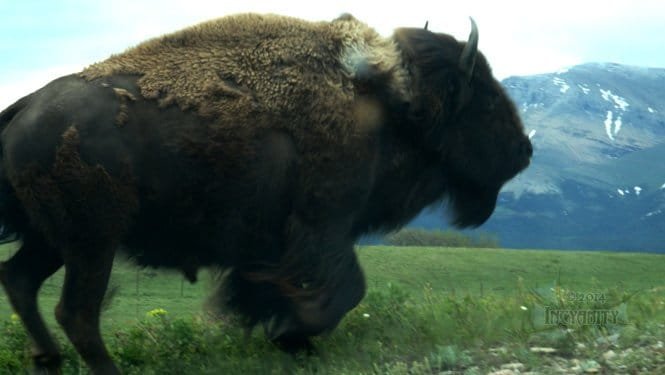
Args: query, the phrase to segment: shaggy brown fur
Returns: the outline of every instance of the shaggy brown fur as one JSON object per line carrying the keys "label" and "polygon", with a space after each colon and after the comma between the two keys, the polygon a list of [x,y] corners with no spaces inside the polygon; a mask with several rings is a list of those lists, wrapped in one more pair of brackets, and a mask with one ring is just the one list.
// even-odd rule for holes
{"label": "shaggy brown fur", "polygon": [[[55,160],[51,169],[44,172],[37,164],[27,167],[14,176],[16,193],[33,223],[53,246],[66,247],[88,247],[101,245],[108,246],[117,246],[119,241],[126,233],[131,219],[138,209],[138,198],[133,184],[127,182],[131,181],[131,176],[126,172],[117,177],[112,177],[101,165],[91,166],[81,160],[79,149],[79,134],[75,126],[70,126],[62,135],[62,142],[55,154]],[[89,243],[92,238],[97,243]]]}
{"label": "shaggy brown fur", "polygon": [[277,116],[288,115],[290,120],[278,125],[285,127],[301,142],[312,143],[312,136],[316,135],[323,140],[334,139],[336,144],[365,130],[347,109],[355,107],[356,91],[354,81],[361,80],[368,69],[375,75],[383,75],[396,95],[407,101],[409,93],[407,74],[402,65],[401,55],[392,39],[383,38],[365,24],[350,16],[342,17],[333,22],[312,23],[293,18],[271,15],[243,14],[210,21],[146,42],[85,69],[80,75],[90,80],[121,74],[135,74],[140,76],[138,84],[145,99],[157,99],[162,106],[177,104],[184,110],[195,110],[202,116],[215,118],[219,125],[225,127],[250,126],[269,126],[274,129],[275,123],[239,123],[237,114],[262,112]]}

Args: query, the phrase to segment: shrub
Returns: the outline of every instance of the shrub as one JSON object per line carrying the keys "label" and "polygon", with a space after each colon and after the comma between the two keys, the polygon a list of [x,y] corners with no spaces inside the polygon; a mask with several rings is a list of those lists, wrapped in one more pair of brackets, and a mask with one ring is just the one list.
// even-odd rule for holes
{"label": "shrub", "polygon": [[475,236],[452,230],[429,230],[418,228],[406,228],[389,235],[385,239],[386,243],[393,246],[425,246],[448,247],[494,248],[499,248],[499,241],[496,235],[488,233],[479,233]]}

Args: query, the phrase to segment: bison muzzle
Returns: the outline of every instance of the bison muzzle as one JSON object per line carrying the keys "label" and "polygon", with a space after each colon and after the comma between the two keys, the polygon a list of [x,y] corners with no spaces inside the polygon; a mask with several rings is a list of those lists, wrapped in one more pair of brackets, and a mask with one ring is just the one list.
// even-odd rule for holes
{"label": "bison muzzle", "polygon": [[267,336],[287,351],[309,347],[309,337],[331,330],[365,295],[365,280],[352,246],[361,235],[398,229],[432,203],[446,202],[451,222],[460,227],[479,226],[492,214],[501,186],[529,165],[532,149],[515,108],[477,49],[478,33],[474,23],[468,42],[420,28],[399,28],[387,39],[348,14],[330,22],[309,22],[280,16],[247,14],[221,18],[148,41],[69,76],[59,78],[0,112],[2,159],[0,163],[0,215],[3,236],[23,241],[15,256],[0,265],[0,282],[34,342],[34,364],[38,372],[58,372],[62,358],[38,310],[36,296],[43,281],[64,265],[66,277],[55,317],[93,373],[119,373],[104,345],[99,327],[100,309],[116,253],[125,253],[139,265],[180,269],[192,283],[201,267],[211,268],[224,275],[215,294],[220,305],[240,315],[247,326],[263,325]]}

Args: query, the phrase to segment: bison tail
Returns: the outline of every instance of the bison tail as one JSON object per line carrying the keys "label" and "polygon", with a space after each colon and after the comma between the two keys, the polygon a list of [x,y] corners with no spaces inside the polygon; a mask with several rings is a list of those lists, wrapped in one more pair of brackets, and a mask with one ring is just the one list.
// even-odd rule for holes
{"label": "bison tail", "polygon": [[[12,219],[15,206],[17,202],[11,185],[6,175],[5,169],[4,160],[0,159],[0,244],[11,242],[18,240],[19,236],[15,227],[15,220]],[[0,114],[0,131],[1,133],[12,120],[29,102],[30,96],[26,96],[21,99],[4,110]],[[2,150],[3,146],[0,141],[0,157],[2,154]]]}

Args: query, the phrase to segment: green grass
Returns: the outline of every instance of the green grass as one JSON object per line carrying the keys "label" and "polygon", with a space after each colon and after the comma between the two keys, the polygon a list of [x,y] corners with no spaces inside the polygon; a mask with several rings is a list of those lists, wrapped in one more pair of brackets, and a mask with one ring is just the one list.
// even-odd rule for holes
{"label": "green grass", "polygon": [[389,282],[398,283],[408,288],[417,289],[428,282],[436,291],[478,294],[482,293],[495,293],[499,295],[514,295],[517,279],[522,278],[525,286],[536,288],[550,286],[557,283],[583,292],[597,286],[623,286],[627,289],[642,290],[665,285],[662,275],[665,269],[665,256],[654,254],[631,253],[590,252],[526,250],[438,248],[371,247],[360,248],[359,255],[370,285],[381,286]]}
{"label": "green grass", "polygon": [[[205,272],[200,273],[200,282],[193,285],[183,283],[181,274],[148,269],[140,270],[121,261],[116,264],[111,283],[119,288],[103,318],[103,331],[114,357],[126,373],[391,373],[400,374],[435,373],[448,370],[479,374],[499,367],[504,363],[519,361],[528,369],[547,372],[559,358],[569,359],[576,357],[600,364],[606,372],[616,370],[613,363],[604,361],[602,354],[609,349],[637,348],[622,358],[621,371],[658,373],[665,368],[665,351],[658,349],[657,342],[665,337],[665,256],[651,254],[439,248],[361,247],[357,252],[368,279],[368,295],[330,336],[315,339],[320,355],[294,359],[281,353],[264,340],[259,329],[247,339],[240,328],[231,323],[213,322],[201,311],[210,282]],[[4,295],[0,295],[0,352],[0,373],[17,371],[28,364],[25,335],[19,323],[10,319],[11,311]],[[545,304],[568,309],[621,309],[625,325],[558,327],[544,326],[540,313]],[[56,328],[51,313],[58,297],[62,274],[58,273],[48,280],[41,293],[40,303],[49,323]],[[77,373],[81,365],[71,347],[65,344],[66,373]],[[603,303],[571,300],[571,291],[581,295],[603,295]],[[545,346],[557,349],[557,356],[543,356],[529,351],[532,346]],[[164,315],[148,316],[147,312],[159,308],[168,312]],[[9,247],[0,248],[0,259],[7,257],[13,250]],[[614,335],[621,339],[604,344],[602,339]]]}

